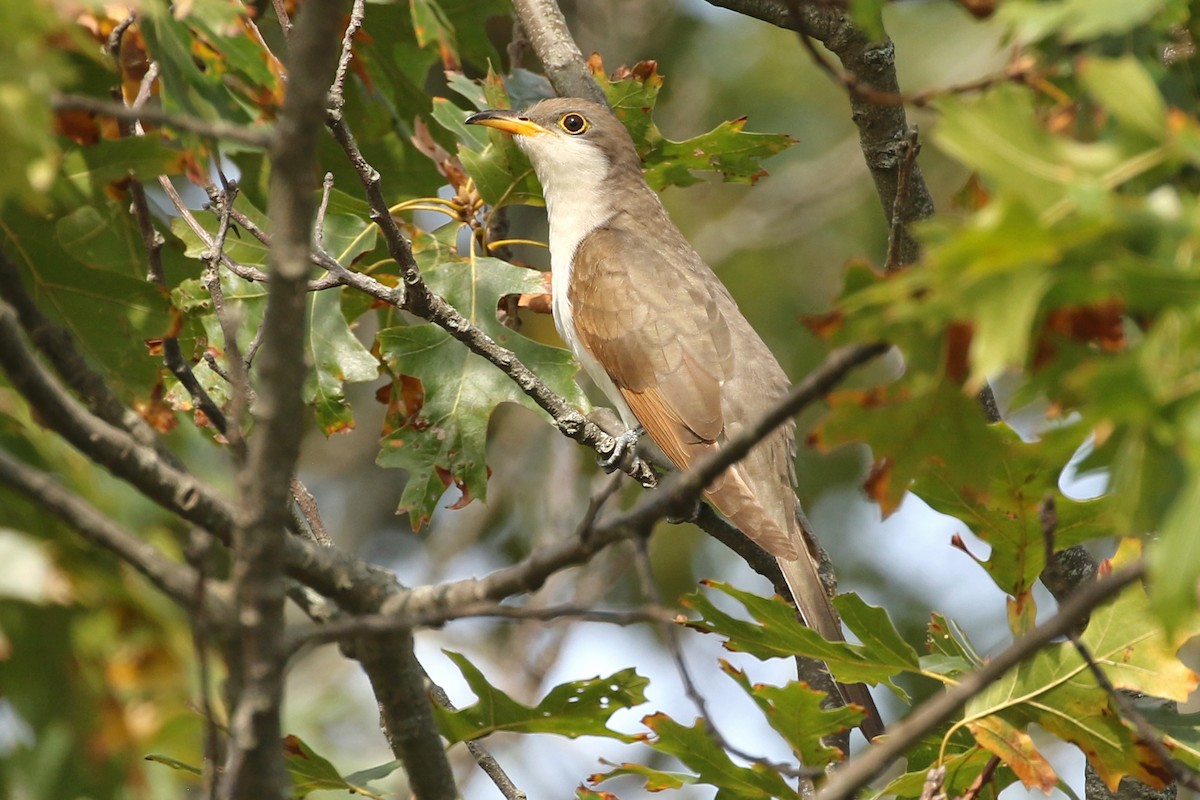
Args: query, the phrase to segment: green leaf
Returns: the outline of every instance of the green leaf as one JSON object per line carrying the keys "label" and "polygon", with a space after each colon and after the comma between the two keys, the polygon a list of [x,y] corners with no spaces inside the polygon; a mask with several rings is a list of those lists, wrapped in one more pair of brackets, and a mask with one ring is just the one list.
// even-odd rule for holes
{"label": "green leaf", "polygon": [[452,53],[456,50],[454,29],[437,0],[410,0],[413,29],[420,47],[427,47],[431,44],[436,44]]}
{"label": "green leaf", "polygon": [[462,654],[444,651],[459,669],[477,699],[473,705],[453,712],[434,705],[435,717],[442,735],[452,742],[475,740],[495,732],[552,733],[574,738],[591,735],[631,742],[638,739],[606,727],[607,720],[618,710],[645,703],[644,689],[649,683],[631,668],[617,672],[606,678],[599,677],[561,684],[553,688],[536,707],[525,706],[490,684],[480,671]]}
{"label": "green leaf", "polygon": [[1163,9],[1164,0],[1009,0],[998,7],[999,17],[1018,29],[1022,40],[1034,40],[1055,36],[1068,43],[1081,42],[1107,35],[1121,35],[1150,20]]}
{"label": "green leaf", "polygon": [[[469,497],[486,498],[486,438],[488,422],[497,405],[510,401],[544,414],[520,388],[497,368],[473,353],[438,326],[429,324],[388,328],[378,334],[380,355],[395,376],[406,375],[419,379],[424,389],[423,406],[408,409],[409,418],[404,426],[384,438],[378,460],[382,466],[405,468],[410,474],[400,501],[400,511],[409,511],[415,528],[427,521],[446,486],[445,477],[462,487]],[[529,340],[501,324],[496,317],[497,302],[507,293],[543,293],[542,274],[491,258],[439,261],[431,250],[417,254],[429,286],[459,310],[467,320],[502,346],[512,350],[554,390],[580,409],[588,408],[586,399],[573,378],[578,369],[568,352]]]}
{"label": "green leaf", "polygon": [[182,170],[182,153],[171,146],[158,133],[149,133],[143,136],[101,141],[91,146],[74,149],[68,152],[61,169],[62,178],[72,183],[80,193],[89,194],[97,192],[105,184],[126,180],[131,175],[143,182],[164,174],[179,174]]}
{"label": "green leaf", "polygon": [[[144,345],[137,344],[162,337],[171,327],[167,298],[145,279],[148,260],[131,217],[117,202],[81,205],[62,219],[10,209],[0,224],[0,244],[26,277],[32,294],[45,313],[72,333],[81,351],[95,364],[107,367],[111,382],[120,391],[147,397],[163,363]],[[173,253],[163,252],[169,264],[176,258]]]}
{"label": "green leaf", "polygon": [[752,183],[767,174],[760,162],[794,145],[796,140],[785,134],[754,133],[745,131],[746,117],[722,123],[707,133],[679,142],[664,139],[647,155],[643,169],[647,182],[658,191],[670,185],[688,186],[701,180],[693,173],[715,172],[726,182]]}
{"label": "green leaf", "polygon": [[396,759],[377,766],[358,771],[349,775],[345,776],[346,782],[352,784],[363,784],[386,777],[396,771],[405,768],[403,760]]}
{"label": "green leaf", "polygon": [[1078,445],[1082,432],[1068,428],[1050,432],[1039,442],[1024,442],[1006,425],[981,426],[992,440],[990,448],[965,455],[980,459],[986,451],[986,466],[981,470],[960,463],[961,453],[949,458],[942,464],[931,464],[911,489],[937,511],[958,518],[993,548],[988,558],[980,563],[999,588],[1013,597],[1020,597],[1029,591],[1045,566],[1045,542],[1040,510],[1046,496],[1054,498],[1057,522],[1053,536],[1056,551],[1112,532],[1111,503],[1105,498],[1076,503],[1058,491],[1058,478]]}
{"label": "green leaf", "polygon": [[379,362],[353,333],[340,306],[342,290],[332,289],[318,292],[310,292],[307,299],[308,313],[308,354],[312,361],[312,371],[305,385],[304,400],[314,404],[319,424],[326,435],[351,430],[354,426],[353,416],[344,394],[344,383],[375,380],[378,376]]}
{"label": "green leaf", "polygon": [[649,742],[654,749],[672,756],[697,773],[695,782],[717,787],[717,800],[759,800],[765,797],[787,799],[800,797],[779,773],[761,764],[744,767],[735,764],[727,753],[712,737],[704,720],[698,718],[690,728],[661,713],[646,717],[641,721],[655,733],[655,737]]}
{"label": "green leaf", "polygon": [[853,592],[839,594],[833,598],[833,603],[845,625],[860,639],[862,646],[872,652],[875,658],[882,658],[893,664],[905,664],[911,668],[919,661],[916,651],[902,638],[884,609],[869,605]]}
{"label": "green leaf", "polygon": [[1164,735],[1165,739],[1164,743],[1174,757],[1193,769],[1200,769],[1200,713],[1180,714],[1168,705],[1156,703],[1151,707],[1138,709],[1155,730]]}
{"label": "green leaf", "polygon": [[245,106],[231,92],[232,82],[226,83],[222,53],[210,47],[197,46],[195,35],[183,20],[178,19],[162,0],[148,4],[139,18],[139,30],[145,38],[147,49],[159,65],[162,90],[159,96],[166,110],[183,113],[204,119],[246,124],[253,121]]}
{"label": "green leaf", "polygon": [[382,800],[382,796],[367,789],[364,785],[352,783],[346,778],[341,777],[334,765],[322,756],[314,751],[301,739],[293,735],[287,735],[283,743],[287,768],[292,781],[292,797],[299,800],[316,791],[344,791],[365,796],[377,800]]}
{"label": "green leaf", "polygon": [[1102,175],[1120,163],[1121,152],[1107,142],[1082,143],[1051,132],[1035,117],[1031,90],[1005,85],[979,97],[948,96],[938,101],[941,117],[933,138],[939,147],[964,164],[980,172],[995,185],[1012,191],[1039,214],[1066,196],[1099,184]]}
{"label": "green leaf", "polygon": [[846,754],[839,749],[825,745],[821,738],[855,727],[866,715],[860,709],[842,706],[826,710],[821,705],[828,693],[813,689],[804,683],[790,682],[782,687],[760,684],[752,685],[745,674],[723,660],[721,667],[754,701],[772,728],[782,736],[802,764],[811,769],[820,769],[845,758]]}
{"label": "green leaf", "polygon": [[1154,610],[1169,630],[1175,630],[1195,615],[1197,606],[1196,588],[1200,579],[1200,538],[1197,534],[1196,523],[1200,518],[1200,475],[1193,471],[1186,484],[1175,499],[1166,515],[1156,545],[1148,552],[1148,564],[1151,580],[1151,594]]}
{"label": "green leaf", "polygon": [[1124,125],[1158,140],[1165,138],[1167,131],[1166,118],[1167,114],[1166,105],[1153,79],[1143,65],[1130,54],[1116,59],[1086,58],[1079,65],[1080,78],[1085,89],[1103,105]]}
{"label": "green leaf", "polygon": [[963,630],[942,615],[934,612],[928,625],[926,645],[931,654],[920,659],[922,670],[953,678],[979,666],[982,662]]}
{"label": "green leaf", "polygon": [[703,592],[688,594],[683,603],[700,614],[700,619],[687,623],[689,627],[702,632],[719,634],[727,638],[726,647],[762,658],[789,658],[800,655],[824,661],[834,676],[843,683],[884,683],[904,699],[908,696],[890,680],[897,673],[920,670],[915,650],[892,647],[891,637],[895,633],[872,637],[871,643],[858,645],[845,642],[829,642],[797,620],[793,607],[778,598],[762,598],[720,582],[707,582],[707,586],[728,595],[743,605],[756,622],[741,621],[718,609]]}
{"label": "green leaf", "polygon": [[[684,786],[696,784],[699,780],[697,776],[686,773],[668,772],[640,764],[625,762],[619,767],[607,772],[592,775],[589,780],[594,783],[598,783],[622,776],[632,776],[640,778],[644,781],[644,788],[650,792],[655,792],[680,789]],[[602,798],[602,800],[613,800],[613,795],[588,792],[577,796],[585,798]]]}
{"label": "green leaf", "polygon": [[[934,765],[940,749],[940,741],[935,741],[931,744],[924,742],[920,753],[911,751],[906,754],[908,771],[890,781],[875,797],[922,798],[929,770]],[[955,745],[940,762],[946,769],[944,788],[948,796],[961,796],[976,779],[993,754],[978,746],[964,748]],[[998,792],[993,787],[993,795]],[[1006,784],[1000,784],[1001,789]]]}

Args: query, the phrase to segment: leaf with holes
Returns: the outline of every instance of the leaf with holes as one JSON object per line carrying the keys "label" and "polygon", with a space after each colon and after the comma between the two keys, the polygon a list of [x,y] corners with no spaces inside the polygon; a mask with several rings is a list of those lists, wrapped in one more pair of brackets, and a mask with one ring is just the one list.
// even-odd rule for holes
{"label": "leaf with holes", "polygon": [[605,725],[616,710],[637,706],[645,702],[644,691],[649,682],[630,668],[604,678],[599,677],[561,684],[555,687],[534,707],[523,705],[489,683],[482,673],[464,656],[456,652],[444,651],[458,668],[477,699],[473,705],[453,712],[435,705],[434,710],[439,730],[451,742],[475,740],[495,732],[552,733],[574,738],[585,735],[600,736],[631,743],[638,738],[615,731]]}

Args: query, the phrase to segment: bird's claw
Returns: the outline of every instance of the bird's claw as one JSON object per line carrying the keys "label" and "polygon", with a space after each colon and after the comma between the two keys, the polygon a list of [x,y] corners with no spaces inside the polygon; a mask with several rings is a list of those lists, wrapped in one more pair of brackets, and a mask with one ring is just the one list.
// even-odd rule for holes
{"label": "bird's claw", "polygon": [[627,429],[619,436],[614,438],[612,452],[607,456],[598,458],[598,464],[607,472],[612,472],[621,466],[626,454],[632,454],[640,438],[645,432],[643,426],[640,425]]}

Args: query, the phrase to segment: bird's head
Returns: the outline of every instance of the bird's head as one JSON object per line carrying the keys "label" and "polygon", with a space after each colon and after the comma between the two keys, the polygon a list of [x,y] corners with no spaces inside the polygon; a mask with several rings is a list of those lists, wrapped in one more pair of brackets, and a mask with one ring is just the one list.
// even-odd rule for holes
{"label": "bird's head", "polygon": [[603,181],[614,169],[632,169],[640,176],[640,159],[626,129],[606,106],[579,98],[556,98],[541,101],[523,112],[508,110],[488,110],[472,115],[465,122],[494,128],[512,135],[520,148],[528,155],[541,182],[548,192],[563,189],[573,184]]}

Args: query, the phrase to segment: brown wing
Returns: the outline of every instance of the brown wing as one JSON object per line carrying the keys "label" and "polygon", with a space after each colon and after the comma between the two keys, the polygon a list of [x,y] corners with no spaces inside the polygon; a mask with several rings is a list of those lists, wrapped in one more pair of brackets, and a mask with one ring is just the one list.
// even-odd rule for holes
{"label": "brown wing", "polygon": [[[578,249],[568,297],[579,341],[602,365],[641,425],[677,468],[686,469],[698,456],[720,447],[725,438],[774,404],[787,389],[787,377],[722,285],[673,227],[663,227],[663,240],[634,243],[622,229],[620,215],[613,226],[592,232]],[[827,639],[842,638],[839,620],[819,575],[817,562],[805,539],[794,494],[794,425],[787,424],[763,441],[743,460],[716,479],[704,493],[711,503],[745,534],[776,557],[803,619]],[[870,739],[882,731],[882,723],[866,688],[858,684],[843,688],[848,698],[869,710],[863,729]],[[637,265],[623,260],[637,257]]]}
{"label": "brown wing", "polygon": [[[721,384],[733,377],[735,365],[730,330],[744,319],[728,320],[721,305],[731,302],[714,276],[693,252],[633,244],[618,226],[598,230],[585,239],[576,254],[569,297],[574,322],[581,343],[598,359],[647,433],[679,469],[686,469],[695,459],[719,446],[727,430]],[[793,534],[763,511],[763,505],[743,475],[743,468],[735,466],[713,482],[705,493],[714,506],[744,532],[773,554],[794,559],[798,553]],[[624,258],[645,259],[631,266]]]}

